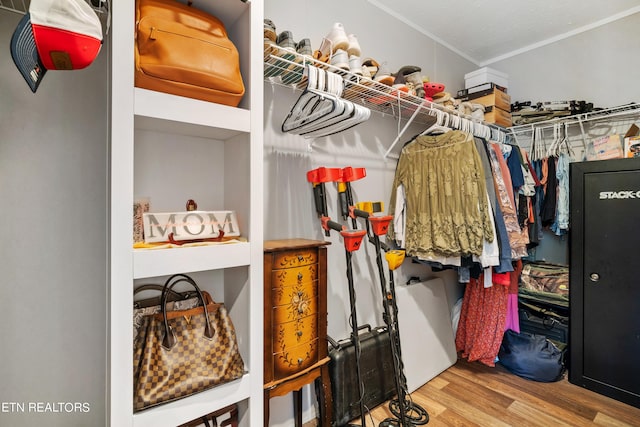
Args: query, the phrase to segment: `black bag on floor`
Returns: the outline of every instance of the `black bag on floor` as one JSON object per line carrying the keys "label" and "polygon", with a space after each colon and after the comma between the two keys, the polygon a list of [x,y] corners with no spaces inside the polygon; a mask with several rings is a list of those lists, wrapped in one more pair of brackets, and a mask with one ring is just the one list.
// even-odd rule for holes
{"label": "black bag on floor", "polygon": [[508,329],[504,334],[501,346],[498,354],[499,362],[508,370],[516,375],[528,379],[541,382],[552,382],[559,381],[564,376],[564,353],[544,336],[526,333],[518,333]]}
{"label": "black bag on floor", "polygon": [[[370,410],[391,399],[396,393],[393,361],[388,331],[386,327],[380,327],[373,329],[368,325],[363,325],[360,329],[369,329],[360,335],[361,356],[360,361],[364,387],[364,406]],[[348,339],[337,342],[329,337],[330,346],[329,353],[330,360],[329,365],[332,392],[333,408],[332,426],[337,427],[343,426],[361,415],[358,400],[359,396],[356,371],[355,350],[352,340]]]}
{"label": "black bag on floor", "polygon": [[521,299],[519,302],[519,311],[520,331],[534,334],[543,335],[555,343],[568,344],[569,324],[569,317],[560,311],[548,306],[544,304],[526,302]]}

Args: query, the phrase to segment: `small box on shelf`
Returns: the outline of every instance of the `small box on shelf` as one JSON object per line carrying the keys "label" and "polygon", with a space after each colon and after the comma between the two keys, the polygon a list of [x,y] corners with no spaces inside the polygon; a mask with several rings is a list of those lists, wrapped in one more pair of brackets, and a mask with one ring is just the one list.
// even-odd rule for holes
{"label": "small box on shelf", "polygon": [[511,107],[511,99],[509,95],[496,87],[492,89],[471,93],[459,98],[462,101],[469,101],[475,103],[481,104],[487,107],[494,106],[505,111],[510,111]]}
{"label": "small box on shelf", "polygon": [[488,67],[484,67],[469,73],[465,74],[465,88],[470,88],[474,86],[486,83],[494,83],[503,87],[506,88],[508,87],[508,74],[492,69]]}
{"label": "small box on shelf", "polygon": [[510,112],[501,109],[494,106],[490,106],[485,108],[484,120],[489,123],[495,124],[499,126],[506,127],[512,127],[512,116]]}

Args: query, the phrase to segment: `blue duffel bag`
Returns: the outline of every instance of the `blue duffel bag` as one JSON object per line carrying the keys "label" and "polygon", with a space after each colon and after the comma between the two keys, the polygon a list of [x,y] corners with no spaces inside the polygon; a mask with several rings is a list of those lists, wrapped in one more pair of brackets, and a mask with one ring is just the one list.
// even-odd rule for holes
{"label": "blue duffel bag", "polygon": [[527,333],[518,333],[512,330],[507,330],[504,334],[501,346],[498,354],[499,362],[508,370],[514,374],[527,379],[542,382],[554,382],[562,379],[565,371],[564,364],[564,351],[561,350],[544,336]]}

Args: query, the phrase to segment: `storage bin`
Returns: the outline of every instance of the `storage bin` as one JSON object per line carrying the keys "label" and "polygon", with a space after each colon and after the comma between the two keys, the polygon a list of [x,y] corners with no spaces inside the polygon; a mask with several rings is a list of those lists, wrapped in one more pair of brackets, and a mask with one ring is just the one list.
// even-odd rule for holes
{"label": "storage bin", "polygon": [[484,67],[475,71],[465,74],[465,88],[469,88],[485,83],[494,83],[498,85],[503,87],[508,88],[508,74],[497,71],[488,67]]}
{"label": "storage bin", "polygon": [[496,124],[496,125],[504,127],[512,127],[512,117],[510,112],[501,109],[494,106],[486,108],[484,116],[484,120],[488,123]]}
{"label": "storage bin", "polygon": [[475,103],[481,104],[487,107],[494,106],[508,112],[512,111],[511,110],[511,99],[509,95],[497,89],[494,89],[490,91],[481,92],[472,94],[462,99]]}

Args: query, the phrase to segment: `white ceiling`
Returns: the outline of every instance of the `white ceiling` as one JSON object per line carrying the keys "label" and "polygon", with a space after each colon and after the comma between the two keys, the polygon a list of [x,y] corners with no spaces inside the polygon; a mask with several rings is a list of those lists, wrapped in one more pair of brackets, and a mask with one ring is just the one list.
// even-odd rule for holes
{"label": "white ceiling", "polygon": [[479,66],[484,66],[520,53],[620,19],[640,11],[639,0],[367,0],[372,4],[446,46]]}

